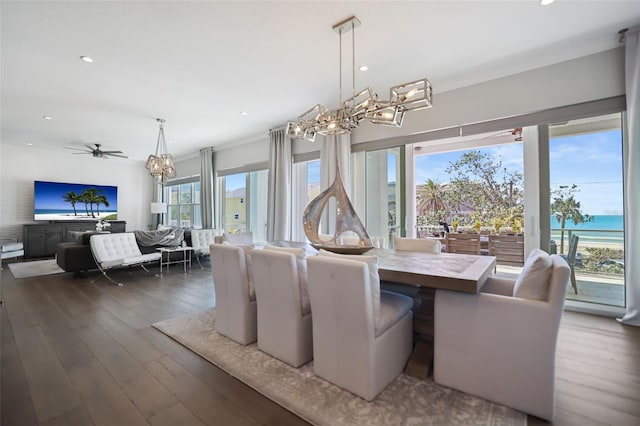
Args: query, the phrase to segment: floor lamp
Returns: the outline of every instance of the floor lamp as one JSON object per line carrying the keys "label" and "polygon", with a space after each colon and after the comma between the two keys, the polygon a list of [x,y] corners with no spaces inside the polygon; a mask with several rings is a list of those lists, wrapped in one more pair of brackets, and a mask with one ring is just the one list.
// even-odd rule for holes
{"label": "floor lamp", "polygon": [[151,205],[151,213],[157,215],[156,219],[157,219],[156,227],[157,229],[157,225],[163,222],[163,217],[162,216],[167,210],[167,204],[163,202],[152,202]]}

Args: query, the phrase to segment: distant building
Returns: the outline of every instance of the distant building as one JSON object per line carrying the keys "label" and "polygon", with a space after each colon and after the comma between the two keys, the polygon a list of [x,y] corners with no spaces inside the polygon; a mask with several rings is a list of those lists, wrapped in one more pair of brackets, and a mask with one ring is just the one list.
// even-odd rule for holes
{"label": "distant building", "polygon": [[225,192],[225,231],[246,231],[246,188],[242,187],[237,189]]}

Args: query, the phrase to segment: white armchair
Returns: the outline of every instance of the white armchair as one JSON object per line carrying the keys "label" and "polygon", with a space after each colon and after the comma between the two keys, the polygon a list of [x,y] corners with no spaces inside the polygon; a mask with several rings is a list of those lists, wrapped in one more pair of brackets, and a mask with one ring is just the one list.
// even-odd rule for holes
{"label": "white armchair", "polygon": [[219,230],[215,229],[192,229],[191,232],[191,240],[192,246],[194,250],[193,253],[202,270],[203,268],[200,259],[202,257],[206,257],[210,255],[210,250],[209,246],[215,242],[215,237],[222,234]]}
{"label": "white armchair", "polygon": [[[434,380],[439,383],[551,421],[554,411],[555,358],[557,337],[564,304],[565,295],[569,280],[569,267],[559,256],[536,253],[543,260],[536,265],[531,254],[520,277],[515,281],[490,277],[477,295],[440,290],[436,290],[435,305],[435,327]],[[546,272],[539,264],[548,264]]]}
{"label": "white armchair", "polygon": [[[373,399],[403,371],[412,349],[412,300],[405,296],[379,290],[379,280],[369,278],[377,274],[377,264],[374,271],[365,262],[331,256],[315,256],[307,258],[311,307],[313,314],[313,342],[314,370],[316,375],[369,401]],[[359,256],[364,259],[372,256]]]}
{"label": "white armchair", "polygon": [[252,263],[257,305],[257,344],[259,349],[284,362],[297,367],[310,361],[313,355],[312,326],[312,319],[307,288],[306,252],[304,248],[282,248],[266,246],[263,250],[257,249],[252,251]]}
{"label": "white armchair", "polygon": [[162,260],[159,252],[143,254],[139,248],[134,232],[124,232],[122,233],[103,233],[92,235],[89,241],[91,252],[97,266],[105,278],[121,287],[123,284],[112,279],[107,273],[109,269],[138,265],[147,272],[150,272],[143,264]]}
{"label": "white armchair", "polygon": [[210,248],[212,273],[215,290],[216,308],[216,329],[219,333],[228,337],[241,344],[246,345],[256,341],[257,333],[257,307],[255,297],[255,293],[251,291],[247,263],[245,259],[245,249],[239,246],[224,244],[212,244]]}

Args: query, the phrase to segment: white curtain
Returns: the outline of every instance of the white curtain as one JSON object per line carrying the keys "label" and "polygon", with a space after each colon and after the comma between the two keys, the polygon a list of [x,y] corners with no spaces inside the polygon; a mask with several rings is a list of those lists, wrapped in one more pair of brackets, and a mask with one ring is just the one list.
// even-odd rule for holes
{"label": "white curtain", "polygon": [[202,229],[208,229],[215,228],[216,223],[215,208],[215,181],[214,158],[214,152],[212,147],[200,149],[201,168],[200,181],[201,179],[200,196],[201,213]]}
{"label": "white curtain", "polygon": [[292,184],[291,180],[292,160],[291,140],[285,134],[285,129],[279,129],[270,131],[270,144],[268,188],[267,231],[267,241],[291,240],[291,217],[292,213],[291,192]]}
{"label": "white curtain", "polygon": [[[350,168],[351,138],[350,134],[335,136],[316,136],[321,138],[321,145],[320,170],[321,178],[321,191],[325,190],[334,182],[336,163],[336,157],[339,161],[342,179],[347,195],[350,196]],[[321,220],[320,233],[325,234],[333,234],[335,230],[336,207],[335,198],[332,197],[324,211]]]}
{"label": "white curtain", "polygon": [[625,230],[626,251],[625,255],[626,313],[620,320],[622,323],[640,326],[640,264],[638,260],[640,256],[640,40],[640,29],[631,30],[626,36],[625,57],[625,85],[626,89],[628,137],[626,142],[624,164],[626,201]]}

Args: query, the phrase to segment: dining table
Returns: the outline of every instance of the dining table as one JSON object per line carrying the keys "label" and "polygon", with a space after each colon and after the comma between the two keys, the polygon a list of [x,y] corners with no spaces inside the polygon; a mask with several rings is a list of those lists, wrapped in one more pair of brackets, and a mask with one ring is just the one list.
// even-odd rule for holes
{"label": "dining table", "polygon": [[436,254],[412,251],[402,251],[382,249],[372,249],[365,254],[378,257],[378,268],[382,289],[390,286],[403,293],[403,286],[414,299],[413,319],[414,349],[405,371],[409,375],[424,379],[431,373],[433,357],[434,339],[434,306],[436,290],[440,289],[468,293],[478,293],[484,283],[495,271],[496,258],[492,256],[445,253]]}
{"label": "dining table", "polygon": [[[434,308],[435,294],[438,289],[467,293],[478,293],[484,283],[495,271],[496,258],[492,256],[445,253],[429,253],[413,251],[402,251],[390,249],[374,248],[363,254],[376,256],[378,260],[378,271],[381,282],[381,287],[390,286],[414,298],[413,320],[414,342],[414,349],[405,371],[409,375],[424,379],[431,373],[434,342]],[[270,244],[288,247],[305,247],[309,256],[318,252],[307,242],[278,241]]]}

